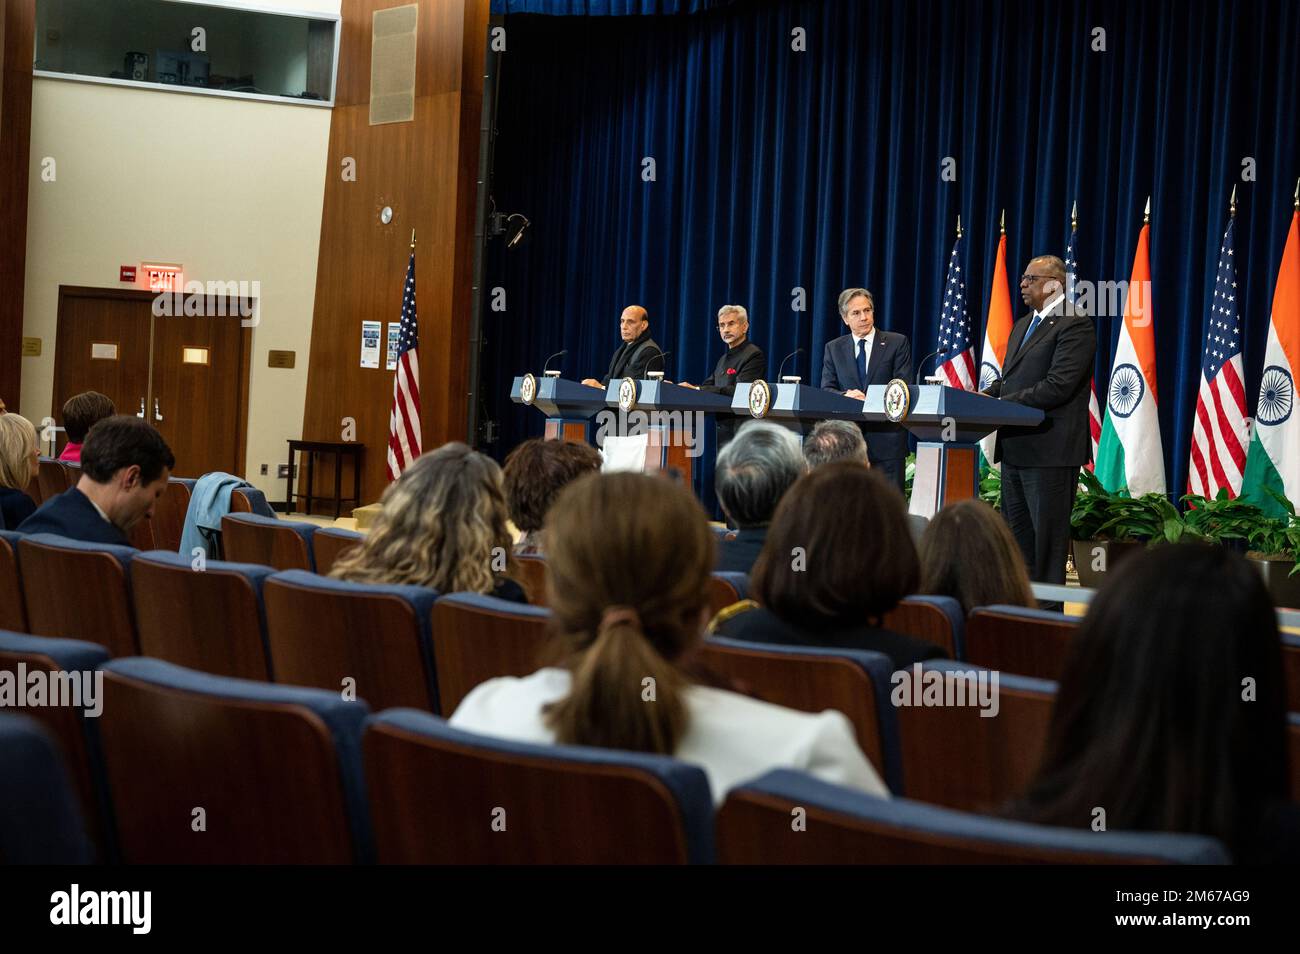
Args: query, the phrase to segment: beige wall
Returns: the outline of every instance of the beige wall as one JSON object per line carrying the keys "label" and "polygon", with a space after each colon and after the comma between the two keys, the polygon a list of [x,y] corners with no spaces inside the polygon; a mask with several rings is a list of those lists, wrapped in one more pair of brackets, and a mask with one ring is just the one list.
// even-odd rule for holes
{"label": "beige wall", "polygon": [[[253,332],[246,478],[282,500],[284,481],[276,479],[276,465],[286,460],[286,439],[301,437],[331,110],[323,108],[102,85],[36,77],[33,90],[30,195],[23,335],[43,339],[42,356],[23,358],[21,413],[37,422],[51,412],[58,285],[118,287],[118,266],[151,261],[183,263],[186,281],[258,281],[261,285],[260,323]],[[295,369],[268,369],[268,350],[297,351]],[[338,13],[340,0],[292,0],[294,9]],[[42,181],[42,164],[47,157],[55,159],[56,180]]]}

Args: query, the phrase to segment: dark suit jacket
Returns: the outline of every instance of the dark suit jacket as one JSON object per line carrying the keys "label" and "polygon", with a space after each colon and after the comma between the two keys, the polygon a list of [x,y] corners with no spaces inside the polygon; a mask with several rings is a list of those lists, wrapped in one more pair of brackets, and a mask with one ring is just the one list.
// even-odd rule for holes
{"label": "dark suit jacket", "polygon": [[[717,360],[713,373],[700,384],[700,391],[733,396],[738,383],[751,383],[765,377],[767,367],[766,356],[760,348],[747,338],[741,345],[731,348]],[[740,422],[738,417],[729,413],[719,413],[714,415],[717,430],[719,450],[733,438]]]}
{"label": "dark suit jacket", "polygon": [[[607,372],[601,380],[602,386],[607,386],[611,380],[629,377],[639,380],[645,378],[651,360],[662,354],[662,349],[651,339],[649,329],[631,343],[625,342],[613,354]],[[656,360],[653,370],[664,370],[662,360]]]}
{"label": "dark suit jacket", "polygon": [[945,657],[941,647],[893,631],[864,623],[831,630],[813,630],[789,624],[765,608],[755,605],[750,609],[736,613],[717,626],[716,635],[741,640],[782,645],[864,650],[882,653],[890,657],[896,669],[904,669],[916,662]]}
{"label": "dark suit jacket", "polygon": [[762,379],[766,373],[767,365],[765,353],[748,338],[741,345],[731,348],[719,358],[715,365],[714,372],[699,385],[701,391],[733,396],[738,383],[750,383]]}
{"label": "dark suit jacket", "polygon": [[19,532],[26,534],[49,533],[75,540],[97,543],[129,545],[129,541],[125,534],[113,524],[101,517],[95,507],[86,496],[75,487],[61,493],[47,501],[19,526]]}
{"label": "dark suit jacket", "polygon": [[737,530],[734,539],[719,539],[716,549],[715,571],[731,571],[749,574],[763,547],[769,528],[765,527],[744,528]]}
{"label": "dark suit jacket", "polygon": [[1064,299],[1046,314],[1026,346],[1020,346],[1032,318],[1032,311],[1018,319],[1011,330],[1001,380],[987,387],[986,394],[1045,411],[1045,419],[1032,428],[1016,427],[999,431],[993,459],[1015,466],[1026,467],[1083,466],[1092,458],[1088,409],[1096,346],[1096,332],[1090,316]]}
{"label": "dark suit jacket", "polygon": [[[877,326],[871,354],[867,366],[867,382],[859,381],[853,335],[849,334],[834,339],[825,345],[821,385],[823,389],[843,393],[854,388],[865,392],[868,385],[883,385],[895,378],[902,378],[911,384],[913,377],[912,359],[909,341],[904,335],[885,331]],[[861,425],[867,443],[869,459],[873,461],[906,458],[908,451],[907,431],[900,425],[885,423],[865,423]]]}
{"label": "dark suit jacket", "polygon": [[20,524],[35,511],[36,506],[33,500],[22,491],[0,486],[0,529],[15,531]]}

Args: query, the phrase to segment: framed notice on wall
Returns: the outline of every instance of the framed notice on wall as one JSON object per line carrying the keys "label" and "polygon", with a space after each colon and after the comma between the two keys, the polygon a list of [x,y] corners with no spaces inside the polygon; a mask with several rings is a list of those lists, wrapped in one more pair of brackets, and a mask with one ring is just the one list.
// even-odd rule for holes
{"label": "framed notice on wall", "polygon": [[387,371],[396,371],[398,363],[398,351],[400,339],[401,327],[401,322],[389,322],[387,326],[387,344],[386,367]]}
{"label": "framed notice on wall", "polygon": [[380,342],[382,328],[382,321],[363,321],[362,326],[361,353],[360,364],[361,368],[379,368]]}

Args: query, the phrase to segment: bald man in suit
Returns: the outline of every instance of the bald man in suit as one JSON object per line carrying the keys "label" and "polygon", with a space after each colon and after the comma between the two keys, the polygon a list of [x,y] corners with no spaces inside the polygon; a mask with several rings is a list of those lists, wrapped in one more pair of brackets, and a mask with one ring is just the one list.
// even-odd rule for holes
{"label": "bald man in suit", "polygon": [[624,309],[620,317],[620,333],[624,344],[613,354],[606,373],[602,379],[586,378],[581,383],[593,387],[605,389],[611,380],[629,377],[639,380],[645,378],[653,360],[658,359],[658,366],[653,370],[662,370],[662,350],[650,336],[648,314],[645,308],[638,305],[631,305]]}

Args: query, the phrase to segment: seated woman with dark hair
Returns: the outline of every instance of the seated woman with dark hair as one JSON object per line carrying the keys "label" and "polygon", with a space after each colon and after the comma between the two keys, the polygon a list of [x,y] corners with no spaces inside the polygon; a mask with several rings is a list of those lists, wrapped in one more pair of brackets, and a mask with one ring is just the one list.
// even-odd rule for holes
{"label": "seated woman with dark hair", "polygon": [[81,448],[90,430],[95,424],[116,414],[116,410],[112,400],[105,395],[95,391],[86,391],[73,396],[66,401],[62,409],[64,427],[68,442],[59,456],[58,460],[73,463],[79,463],[81,458]]}
{"label": "seated woman with dark hair", "polygon": [[13,530],[36,511],[36,503],[26,494],[26,489],[39,472],[39,446],[35,427],[27,419],[16,414],[0,413],[0,529]]}
{"label": "seated woman with dark hair", "polygon": [[[777,767],[805,771],[821,779],[884,797],[889,792],[859,748],[848,720],[840,712],[802,713],[700,683],[691,673],[708,611],[708,584],[714,557],[714,543],[703,510],[690,493],[666,480],[635,473],[584,476],[564,490],[552,509],[547,524],[567,531],[548,541],[555,664],[523,678],[502,677],[481,684],[465,698],[449,721],[456,728],[533,743],[575,744],[670,755],[704,768],[715,803],[722,803],[729,789]],[[646,702],[645,687],[653,684],[654,699]]]}
{"label": "seated woman with dark hair", "polygon": [[991,507],[978,499],[968,499],[946,506],[932,518],[920,540],[921,593],[954,597],[960,602],[965,615],[978,606],[1005,604],[1026,607],[1036,607],[1022,554],[1004,519]]}
{"label": "seated woman with dark hair", "polygon": [[416,459],[382,494],[380,514],[362,544],[338,559],[329,576],[354,582],[423,585],[444,594],[465,592],[489,595],[517,602],[527,602],[523,588],[511,575],[514,570],[500,468],[495,461],[461,443],[449,443]]}
{"label": "seated woman with dark hair", "polygon": [[520,444],[506,457],[503,470],[503,486],[510,519],[521,535],[515,544],[515,553],[521,555],[543,555],[542,531],[547,513],[562,489],[577,478],[600,470],[602,458],[597,450],[584,442],[531,439]]}
{"label": "seated woman with dark hair", "polygon": [[889,656],[897,669],[944,655],[941,648],[882,627],[882,617],[915,591],[919,575],[917,555],[908,526],[903,499],[891,481],[853,461],[828,463],[800,478],[783,497],[772,522],[750,586],[754,599],[725,610],[715,624],[716,635],[756,642],[877,651]]}
{"label": "seated woman with dark hair", "polygon": [[1009,810],[1017,818],[1047,825],[1088,828],[1104,809],[1106,830],[1184,832],[1219,838],[1239,863],[1300,862],[1300,805],[1288,801],[1287,721],[1280,641],[1275,612],[1260,573],[1243,558],[1219,546],[1175,544],[1133,555],[1096,595],[1078,632],[1059,687],[1043,759],[1025,797]]}

